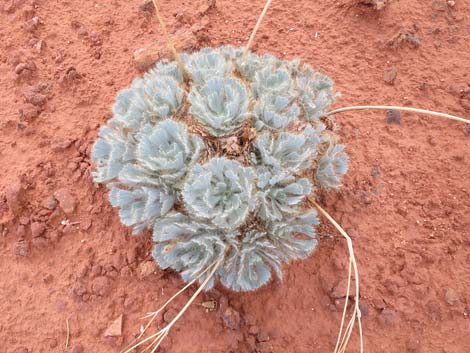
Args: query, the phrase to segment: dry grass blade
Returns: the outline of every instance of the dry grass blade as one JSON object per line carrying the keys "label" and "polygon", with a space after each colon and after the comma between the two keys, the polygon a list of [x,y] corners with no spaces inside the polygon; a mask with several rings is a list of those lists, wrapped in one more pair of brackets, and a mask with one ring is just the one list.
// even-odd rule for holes
{"label": "dry grass blade", "polygon": [[456,116],[448,114],[417,108],[406,107],[396,106],[348,106],[350,107],[345,107],[333,110],[325,114],[327,116],[342,112],[357,110],[395,110],[411,112],[420,114],[424,114],[442,117],[448,119],[466,123],[470,125],[470,120],[466,119]]}
{"label": "dry grass blade", "polygon": [[67,351],[69,346],[70,336],[70,330],[69,319],[66,319],[66,337],[65,350]]}
{"label": "dry grass blade", "polygon": [[249,49],[251,46],[255,36],[270,5],[272,1],[273,0],[267,0],[267,1],[262,11],[254,28],[249,38],[247,45],[243,54],[242,59],[246,58],[246,56],[248,53]]}
{"label": "dry grass blade", "polygon": [[192,280],[188,283],[161,306],[157,311],[148,314],[143,318],[146,318],[151,317],[151,318],[137,339],[139,339],[143,336],[145,332],[155,319],[159,313],[177,297],[193,284],[203,275],[214,265],[215,265],[215,262],[214,262],[197,276]]}
{"label": "dry grass blade", "polygon": [[[196,298],[215,274],[221,263],[220,262],[216,264],[212,264],[200,274],[198,278],[204,273],[208,270],[212,268],[211,272],[209,274],[190,299],[186,303],[171,322],[166,326],[162,329],[156,333],[149,336],[141,340],[129,347],[121,353],[129,353],[134,349],[141,346],[147,342],[152,341],[144,350],[145,351],[152,349],[150,353],[154,353],[158,348],[163,340],[168,334],[171,328],[180,318],[189,307]],[[187,286],[176,294],[171,298],[175,297],[186,288],[190,285]],[[155,313],[151,313],[152,317]]]}
{"label": "dry grass blade", "polygon": [[[359,275],[351,238],[337,222],[314,200],[309,198],[310,203],[314,205],[319,210],[322,215],[326,217],[331,224],[339,231],[342,236],[346,239],[349,253],[348,287],[347,289],[345,306],[343,310],[343,314],[340,329],[338,341],[335,348],[334,353],[344,353],[347,347],[356,319],[358,321],[360,344],[360,352],[363,353],[363,340],[361,318],[361,312],[359,306]],[[355,301],[352,315],[342,337],[340,336],[343,332],[344,322],[346,316],[347,302],[350,292],[351,266],[354,272],[355,288]]]}
{"label": "dry grass blade", "polygon": [[167,44],[175,59],[181,71],[186,82],[187,82],[191,79],[190,78],[187,72],[184,67],[184,65],[181,59],[181,58],[177,52],[173,41],[167,30],[165,21],[163,19],[160,13],[156,0],[152,0],[156,13],[156,15],[167,42]]}

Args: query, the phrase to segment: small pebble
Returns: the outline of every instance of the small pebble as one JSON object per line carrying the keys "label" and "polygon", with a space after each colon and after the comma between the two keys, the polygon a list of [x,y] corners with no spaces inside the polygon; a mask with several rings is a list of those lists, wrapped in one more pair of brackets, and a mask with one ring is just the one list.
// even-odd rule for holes
{"label": "small pebble", "polygon": [[396,67],[385,68],[383,75],[383,79],[385,82],[386,83],[390,85],[393,85],[397,76],[398,71]]}
{"label": "small pebble", "polygon": [[388,110],[386,114],[386,122],[389,124],[400,124],[401,122],[401,115],[399,111],[397,110],[395,110],[391,109],[393,110]]}
{"label": "small pebble", "polygon": [[223,320],[226,327],[232,330],[238,330],[240,327],[240,316],[239,312],[234,309],[230,307],[228,307],[225,311],[223,315]]}

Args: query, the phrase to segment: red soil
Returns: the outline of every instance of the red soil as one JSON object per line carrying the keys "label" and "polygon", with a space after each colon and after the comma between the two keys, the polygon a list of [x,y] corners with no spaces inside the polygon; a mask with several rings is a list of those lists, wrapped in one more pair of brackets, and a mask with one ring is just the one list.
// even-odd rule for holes
{"label": "red soil", "polygon": [[[163,38],[151,14],[139,7],[141,1],[3,0],[0,9],[0,353],[65,352],[67,320],[70,326],[69,352],[117,352],[138,333],[142,315],[158,307],[183,285],[177,274],[155,270],[149,254],[151,234],[133,238],[108,203],[105,190],[91,183],[89,154],[99,126],[108,119],[115,94],[140,73],[133,60],[133,51],[156,42],[156,48],[166,54]],[[361,301],[366,352],[402,352],[461,353],[470,351],[470,273],[470,128],[460,123],[402,113],[401,124],[387,124],[384,112],[352,112],[336,116],[352,163],[341,190],[323,198],[324,206],[352,235],[361,277]],[[352,0],[326,1],[274,1],[252,47],[254,51],[290,58],[299,57],[332,77],[342,95],[336,107],[354,104],[398,104],[433,109],[467,117],[470,106],[470,4],[466,2],[389,0],[381,11]],[[166,338],[162,352],[332,352],[340,320],[343,281],[346,276],[347,254],[345,244],[328,225],[321,227],[321,246],[308,260],[287,266],[283,282],[274,282],[254,293],[238,294],[219,288],[200,297]],[[206,1],[161,0],[161,9],[172,32],[185,30],[185,46],[194,47],[245,44],[264,1],[217,0],[215,8],[206,10]],[[122,336],[105,338],[106,329],[123,314]],[[228,306],[234,321],[240,314],[240,328],[227,329],[223,318]],[[199,304],[212,298],[219,302],[219,309],[208,312]],[[355,330],[349,352],[357,351],[358,337]],[[397,69],[397,78],[383,76],[392,66]],[[175,303],[181,305],[190,295],[186,294]]]}

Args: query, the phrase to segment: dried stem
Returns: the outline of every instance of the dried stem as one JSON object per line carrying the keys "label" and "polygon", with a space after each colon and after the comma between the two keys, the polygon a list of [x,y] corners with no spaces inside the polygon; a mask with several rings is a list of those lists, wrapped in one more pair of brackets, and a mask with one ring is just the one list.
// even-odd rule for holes
{"label": "dried stem", "polygon": [[[151,353],[154,353],[158,348],[163,340],[168,334],[173,325],[177,322],[184,313],[196,298],[215,274],[221,263],[220,261],[216,264],[212,264],[197,277],[194,281],[198,279],[204,273],[211,268],[212,269],[208,276],[199,287],[192,297],[188,300],[184,306],[170,323],[162,329],[156,333],[151,335],[146,338],[141,340],[121,353],[128,353],[147,342],[151,341],[151,343],[143,350],[146,351],[152,348]],[[165,306],[186,288],[189,287],[189,283],[187,286],[176,294],[166,303],[163,305]],[[149,314],[154,317],[155,313]],[[160,312],[162,308],[156,312],[156,313]]]}
{"label": "dried stem", "polygon": [[182,293],[194,283],[203,275],[214,265],[215,265],[215,262],[214,262],[197,276],[192,280],[188,283],[161,306],[157,311],[148,314],[143,318],[146,318],[151,317],[151,318],[141,333],[138,337],[138,339],[142,337],[143,336],[145,332],[155,319],[160,312],[169,304],[179,295]]}
{"label": "dried stem", "polygon": [[327,116],[342,112],[356,110],[388,110],[392,109],[395,110],[412,112],[422,114],[437,116],[465,123],[470,124],[470,120],[466,119],[456,116],[448,114],[427,110],[418,108],[405,107],[397,106],[348,106],[350,107],[345,107],[333,110],[325,114]]}
{"label": "dried stem", "polygon": [[66,337],[65,350],[67,351],[69,347],[70,335],[70,329],[69,320],[67,317],[66,322]]}
{"label": "dried stem", "polygon": [[185,71],[184,65],[181,59],[181,58],[177,52],[173,41],[167,30],[165,21],[163,19],[160,13],[156,0],[152,0],[152,2],[155,8],[156,14],[158,20],[163,33],[166,39],[167,43],[167,44],[175,59],[179,68],[181,71],[186,82],[190,81],[190,77],[186,70]]}
{"label": "dried stem", "polygon": [[[338,341],[335,348],[334,353],[344,353],[350,338],[356,319],[358,320],[360,343],[360,352],[363,353],[363,340],[361,320],[361,312],[359,306],[359,275],[351,238],[337,222],[313,199],[309,198],[309,201],[319,210],[321,214],[325,216],[332,225],[339,231],[342,236],[346,239],[349,253],[348,286],[346,296],[345,306],[343,310],[343,314]],[[343,330],[348,298],[350,293],[351,267],[353,268],[355,285],[355,300],[353,312],[350,320],[341,340],[340,338]]]}
{"label": "dried stem", "polygon": [[253,40],[256,34],[265,15],[272,1],[273,0],[267,0],[267,1],[264,7],[252,32],[250,36],[246,47],[241,60],[245,59],[250,47],[251,47]]}

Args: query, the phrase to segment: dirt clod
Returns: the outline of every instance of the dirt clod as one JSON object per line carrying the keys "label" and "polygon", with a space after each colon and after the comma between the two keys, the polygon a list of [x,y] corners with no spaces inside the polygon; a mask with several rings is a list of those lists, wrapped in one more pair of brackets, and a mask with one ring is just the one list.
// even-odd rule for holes
{"label": "dirt clod", "polygon": [[92,283],[92,289],[93,293],[102,296],[106,296],[110,293],[111,289],[111,282],[107,277],[103,276],[99,276],[94,279]]}
{"label": "dirt clod", "polygon": [[31,103],[32,105],[41,107],[46,103],[47,99],[47,98],[44,94],[40,93],[40,88],[36,86],[28,86],[23,89],[23,93],[25,100],[27,103]]}
{"label": "dirt clod", "polygon": [[82,345],[80,344],[74,344],[71,349],[70,352],[73,353],[84,353],[84,350]]}
{"label": "dirt clod", "polygon": [[9,185],[6,191],[6,196],[7,204],[10,209],[15,215],[19,214],[24,204],[25,200],[25,191],[21,183],[16,182]]}

